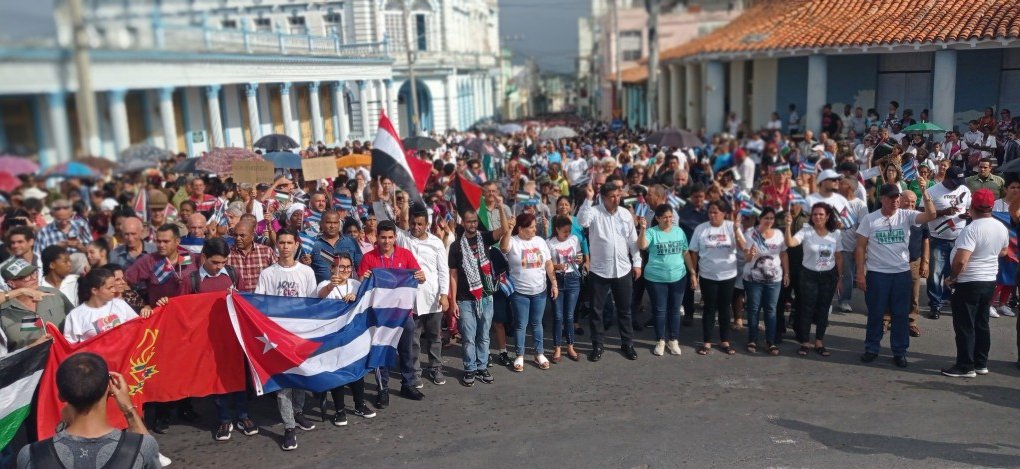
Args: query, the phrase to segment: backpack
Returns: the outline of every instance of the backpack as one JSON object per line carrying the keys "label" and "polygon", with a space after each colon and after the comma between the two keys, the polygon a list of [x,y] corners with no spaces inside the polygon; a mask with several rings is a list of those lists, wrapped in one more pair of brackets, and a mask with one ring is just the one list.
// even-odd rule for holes
{"label": "backpack", "polygon": [[[200,274],[200,270],[194,270],[189,276],[190,284],[192,293],[199,293],[201,279]],[[238,278],[236,271],[232,265],[224,265],[224,269],[230,279],[232,284],[236,287],[237,286]]]}
{"label": "backpack", "polygon": [[[120,439],[111,457],[100,469],[116,469],[132,467],[139,453],[143,437],[141,434],[133,433],[122,430]],[[30,460],[35,468],[55,468],[66,469],[56,452],[52,437],[31,444],[29,449],[30,453]]]}

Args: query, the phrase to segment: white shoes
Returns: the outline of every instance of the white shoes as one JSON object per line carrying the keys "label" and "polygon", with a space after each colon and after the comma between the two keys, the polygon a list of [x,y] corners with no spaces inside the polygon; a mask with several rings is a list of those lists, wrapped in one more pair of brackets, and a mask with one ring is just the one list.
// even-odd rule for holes
{"label": "white shoes", "polygon": [[995,307],[990,306],[989,314],[990,318],[999,318],[1000,314],[997,312]]}
{"label": "white shoes", "polygon": [[656,356],[661,356],[664,354],[666,343],[664,340],[661,340],[657,341],[652,353]]}
{"label": "white shoes", "polygon": [[172,460],[161,453],[158,454],[158,455],[160,463],[162,467],[166,467],[170,465],[172,462]]}
{"label": "white shoes", "polygon": [[849,313],[853,311],[851,305],[848,303],[840,303],[839,307],[841,312],[845,313]]}
{"label": "white shoes", "polygon": [[1010,308],[1006,305],[1001,305],[997,308],[999,315],[1007,317],[1015,317],[1016,315],[1011,308]]}
{"label": "white shoes", "polygon": [[672,355],[680,356],[682,352],[679,345],[677,340],[670,340],[667,345],[670,353]]}

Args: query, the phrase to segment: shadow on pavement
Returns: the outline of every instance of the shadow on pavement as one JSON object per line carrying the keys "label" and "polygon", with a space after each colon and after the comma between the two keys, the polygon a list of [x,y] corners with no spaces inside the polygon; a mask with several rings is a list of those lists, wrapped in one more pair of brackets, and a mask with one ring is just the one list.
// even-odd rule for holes
{"label": "shadow on pavement", "polygon": [[[950,392],[983,403],[1001,406],[1012,409],[1020,409],[1020,403],[1015,400],[1016,389],[1008,387],[978,384],[974,384],[975,379],[947,378],[943,380],[935,380],[923,382],[896,381],[907,388]],[[1020,465],[1020,459],[1015,463]]]}

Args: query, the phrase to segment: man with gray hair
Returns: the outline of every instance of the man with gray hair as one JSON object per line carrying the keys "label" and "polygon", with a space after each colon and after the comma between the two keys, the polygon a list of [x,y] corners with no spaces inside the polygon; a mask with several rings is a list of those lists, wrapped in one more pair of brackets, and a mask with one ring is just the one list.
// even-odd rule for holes
{"label": "man with gray hair", "polygon": [[207,219],[202,213],[195,213],[188,217],[187,224],[188,233],[180,238],[180,246],[195,254],[200,254],[207,234]]}
{"label": "man with gray hair", "polygon": [[144,225],[141,219],[134,217],[124,217],[119,223],[119,227],[121,238],[123,243],[111,250],[108,256],[108,262],[120,265],[126,269],[132,265],[138,258],[147,253],[155,252],[155,244],[143,241],[144,235]]}
{"label": "man with gray hair", "polygon": [[90,228],[85,220],[75,217],[69,199],[58,199],[51,204],[50,211],[54,221],[42,228],[36,236],[35,251],[37,255],[41,254],[42,250],[52,245],[58,245],[79,252],[84,252],[86,246],[93,240]]}

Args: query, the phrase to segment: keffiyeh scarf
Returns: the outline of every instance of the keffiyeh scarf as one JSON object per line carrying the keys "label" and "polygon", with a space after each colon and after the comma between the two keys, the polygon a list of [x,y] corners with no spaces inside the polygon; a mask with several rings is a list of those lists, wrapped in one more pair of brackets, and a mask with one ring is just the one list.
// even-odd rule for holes
{"label": "keffiyeh scarf", "polygon": [[496,289],[493,284],[492,271],[492,267],[489,261],[484,244],[480,236],[476,244],[472,249],[467,235],[463,235],[460,240],[460,244],[463,254],[462,265],[465,276],[468,282],[468,289],[476,300],[480,300],[483,295],[490,294]]}

